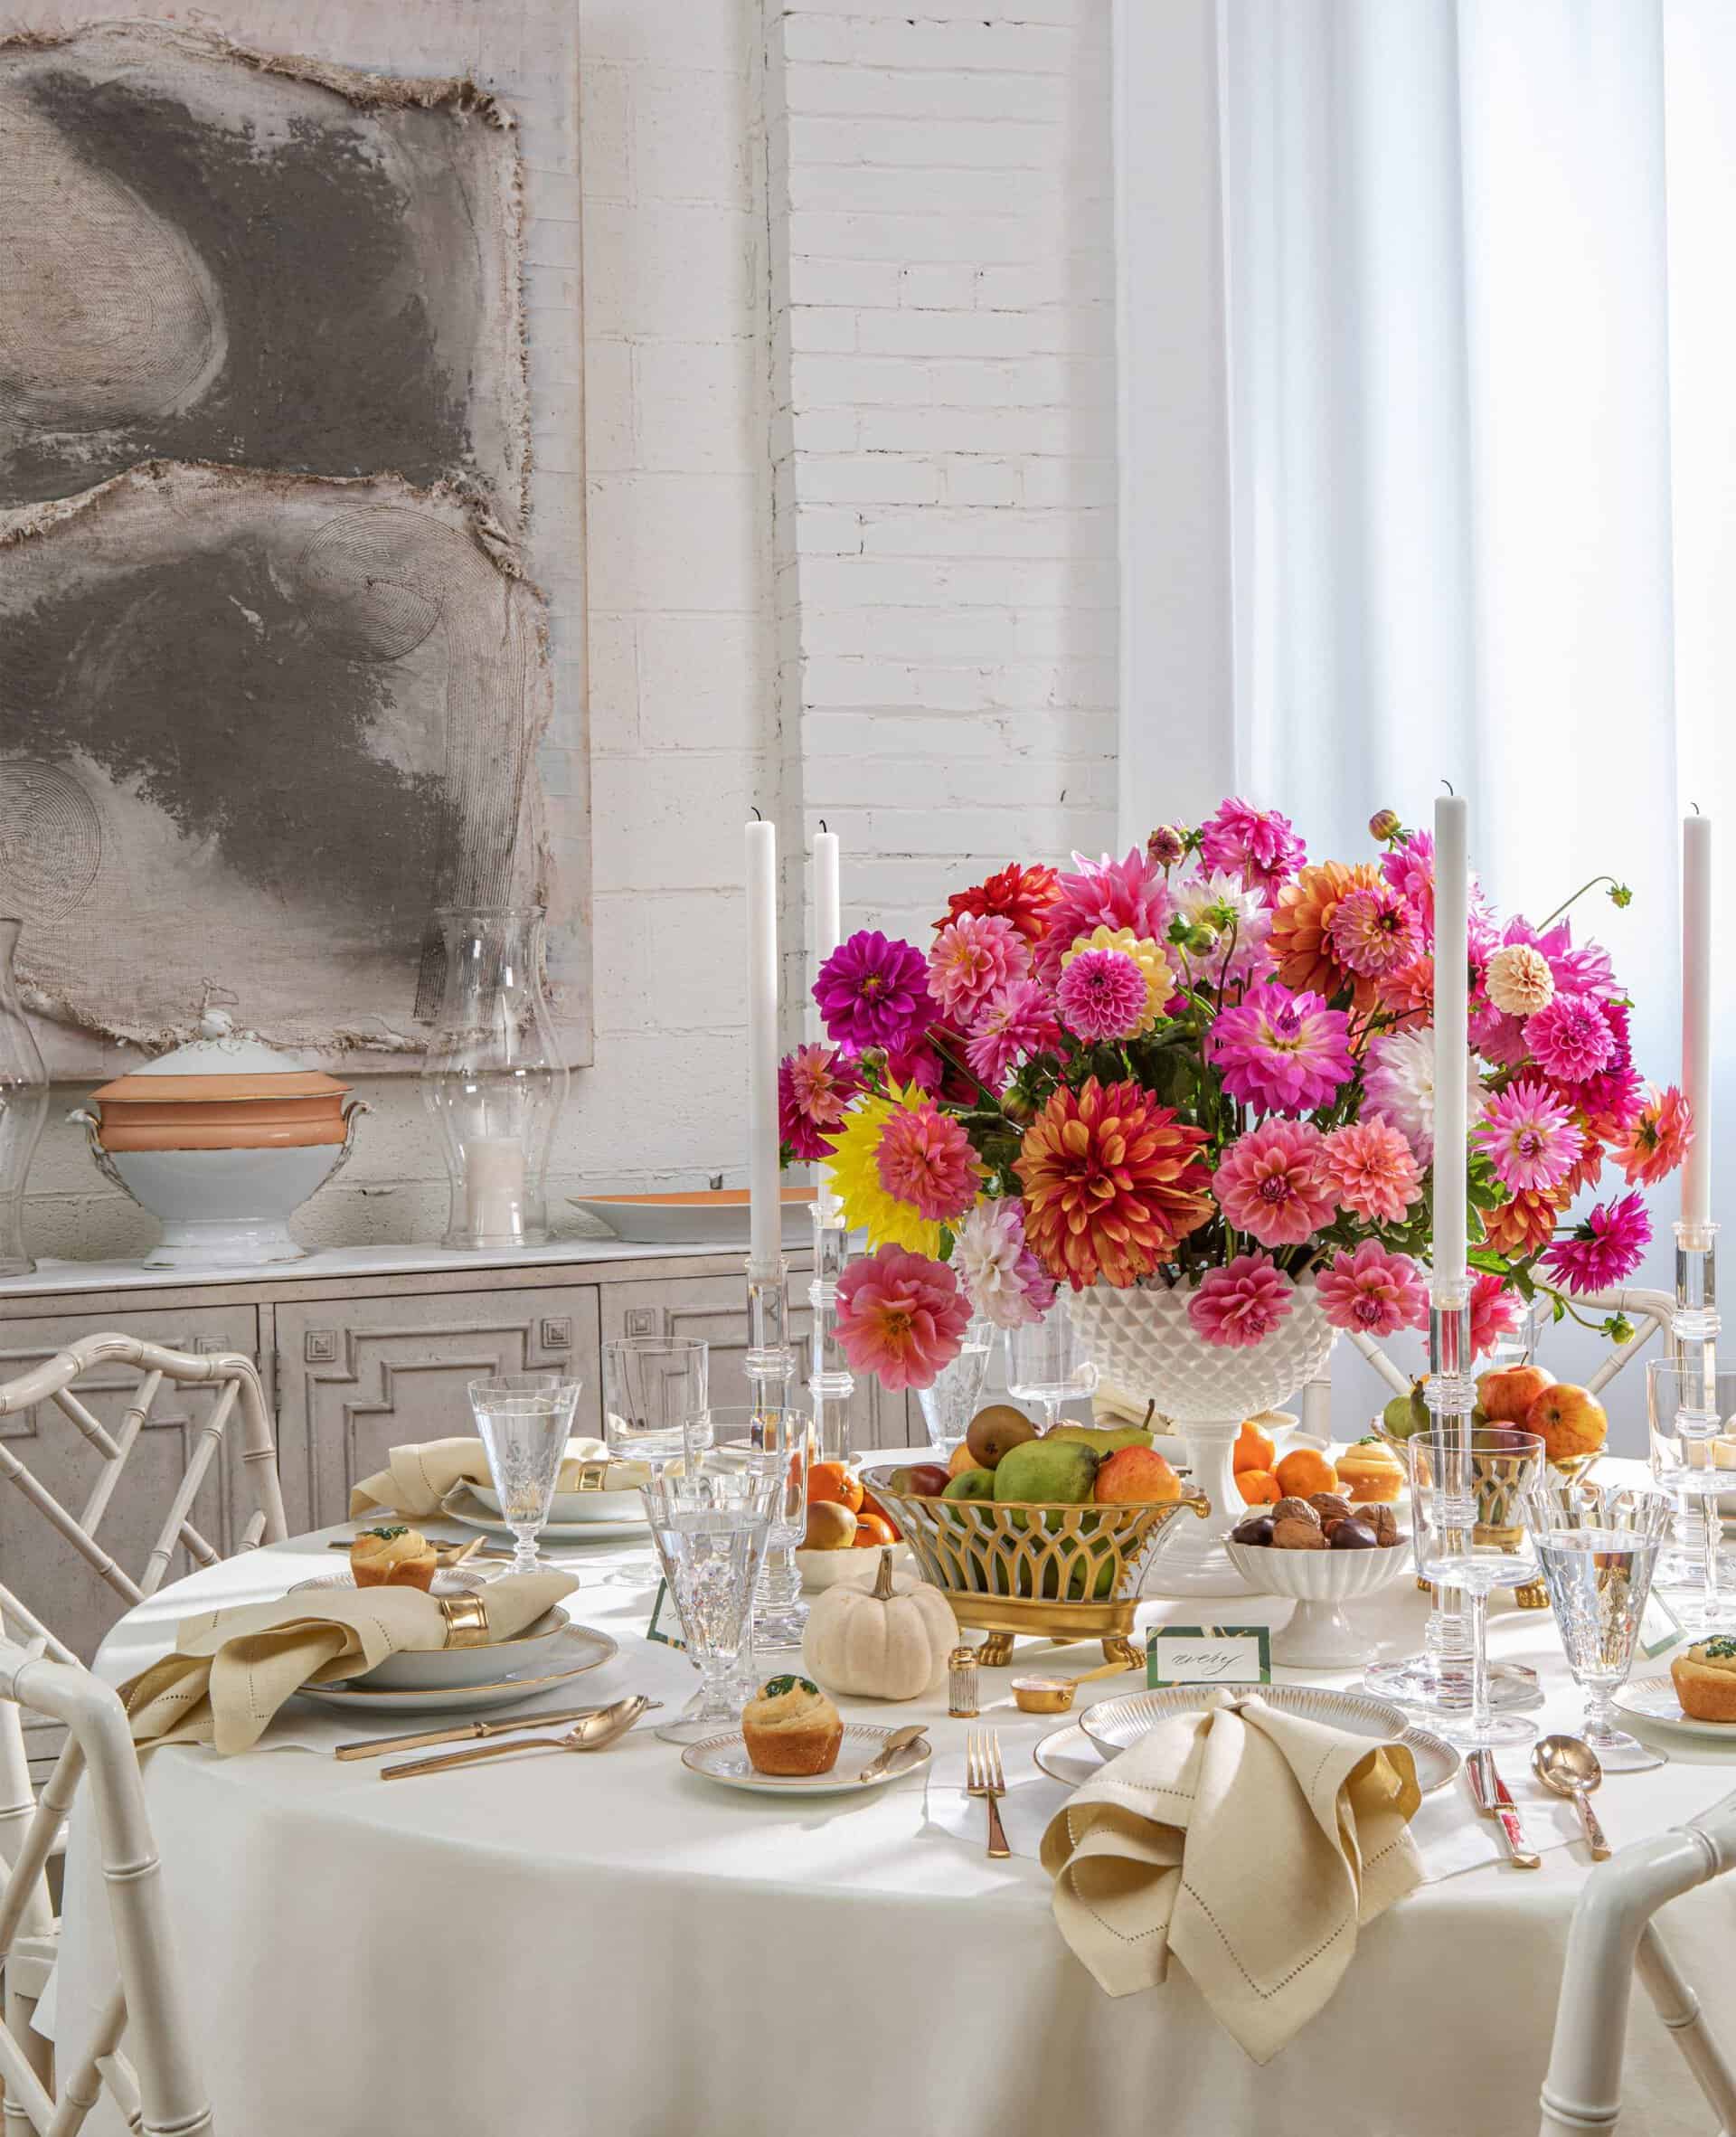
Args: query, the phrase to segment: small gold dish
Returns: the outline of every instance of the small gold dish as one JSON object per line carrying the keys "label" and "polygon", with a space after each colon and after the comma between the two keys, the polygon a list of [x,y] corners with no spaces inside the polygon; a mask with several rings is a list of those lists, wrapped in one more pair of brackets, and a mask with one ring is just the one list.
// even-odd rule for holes
{"label": "small gold dish", "polygon": [[1058,1677],[1029,1676],[1011,1679],[1011,1689],[1019,1710],[1028,1713],[1045,1715],[1064,1713],[1072,1707],[1077,1688],[1075,1680]]}

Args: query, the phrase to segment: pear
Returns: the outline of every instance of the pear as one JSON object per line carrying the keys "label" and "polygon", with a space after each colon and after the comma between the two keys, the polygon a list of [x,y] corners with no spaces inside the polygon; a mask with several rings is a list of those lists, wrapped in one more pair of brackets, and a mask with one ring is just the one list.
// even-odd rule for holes
{"label": "pear", "polygon": [[961,1471],[949,1480],[941,1496],[947,1500],[987,1502],[995,1499],[995,1471],[979,1468]]}
{"label": "pear", "polygon": [[1113,1428],[1100,1428],[1074,1423],[1064,1423],[1056,1426],[1043,1436],[1051,1442],[1071,1440],[1083,1443],[1102,1458],[1127,1447],[1151,1447],[1152,1434],[1147,1427],[1129,1425]]}
{"label": "pear", "polygon": [[1081,1503],[1091,1499],[1099,1456],[1090,1447],[1075,1440],[1059,1440],[1052,1435],[1014,1447],[1003,1458],[994,1475],[994,1497],[1000,1501]]}
{"label": "pear", "polygon": [[1429,1414],[1420,1382],[1414,1385],[1409,1395],[1395,1395],[1385,1404],[1382,1414],[1384,1428],[1392,1437],[1405,1439],[1429,1430]]}
{"label": "pear", "polygon": [[1011,1449],[1037,1437],[1037,1427],[1021,1412],[1010,1404],[1000,1404],[988,1405],[975,1414],[967,1429],[966,1442],[971,1455],[985,1470],[993,1470]]}

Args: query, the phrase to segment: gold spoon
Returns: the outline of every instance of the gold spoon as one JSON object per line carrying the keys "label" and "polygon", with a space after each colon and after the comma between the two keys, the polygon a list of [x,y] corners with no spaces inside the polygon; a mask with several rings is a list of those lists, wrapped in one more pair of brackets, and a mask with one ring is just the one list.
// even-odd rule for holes
{"label": "gold spoon", "polygon": [[534,1736],[479,1745],[470,1750],[384,1766],[379,1771],[381,1779],[403,1778],[465,1765],[533,1749],[552,1749],[580,1754],[599,1750],[629,1730],[644,1713],[662,1703],[637,1696],[618,1701],[585,1717],[574,1728],[559,1736]]}
{"label": "gold spoon", "polygon": [[1602,1781],[1602,1765],[1589,1745],[1569,1735],[1558,1734],[1543,1736],[1533,1748],[1531,1763],[1535,1775],[1545,1787],[1575,1801],[1593,1860],[1609,1859],[1611,1850],[1589,1797]]}

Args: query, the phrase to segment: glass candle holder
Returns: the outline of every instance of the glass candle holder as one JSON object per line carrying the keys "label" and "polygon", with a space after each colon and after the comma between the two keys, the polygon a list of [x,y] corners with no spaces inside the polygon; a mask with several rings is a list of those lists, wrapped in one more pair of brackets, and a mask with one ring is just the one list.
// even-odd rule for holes
{"label": "glass candle holder", "polygon": [[49,1101],[49,1089],[43,1064],[17,994],[12,962],[22,923],[14,918],[0,917],[0,1278],[26,1274],[34,1266],[24,1246],[22,1221],[23,1196],[27,1176],[43,1126]]}
{"label": "glass candle holder", "polygon": [[424,1103],[439,1131],[452,1193],[443,1245],[478,1252],[540,1245],[548,1240],[545,1179],[555,1127],[567,1095],[570,1074],[558,1049],[542,982],[542,937],[544,914],[541,907],[518,910],[453,910],[438,915],[446,947],[446,978],[442,1007],[420,1073]]}

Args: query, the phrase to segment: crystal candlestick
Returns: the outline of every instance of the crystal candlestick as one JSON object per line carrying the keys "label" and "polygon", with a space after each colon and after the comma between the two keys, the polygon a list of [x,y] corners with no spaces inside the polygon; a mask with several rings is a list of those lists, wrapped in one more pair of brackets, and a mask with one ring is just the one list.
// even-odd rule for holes
{"label": "crystal candlestick", "polygon": [[837,1333],[837,1285],[849,1257],[848,1225],[836,1196],[823,1182],[812,1205],[814,1242],[812,1279],[808,1293],[812,1310],[811,1361],[808,1386],[812,1408],[814,1442],[820,1460],[841,1461],[850,1452],[849,1410],[855,1381]]}
{"label": "crystal candlestick", "polygon": [[1726,1438],[1731,1376],[1718,1372],[1719,1315],[1716,1301],[1715,1246],[1717,1225],[1684,1219],[1675,1222],[1675,1308],[1670,1330],[1675,1360],[1647,1368],[1653,1394],[1653,1461],[1657,1470],[1660,1447],[1665,1450],[1665,1475],[1701,1553],[1700,1602],[1675,1606],[1684,1628],[1701,1632],[1725,1630],[1736,1624],[1736,1602],[1721,1593],[1719,1568],[1722,1520],[1719,1454],[1731,1449]]}
{"label": "crystal candlestick", "polygon": [[[780,1455],[797,1357],[789,1339],[788,1269],[781,1255],[768,1264],[747,1263],[749,1342],[744,1365],[751,1408],[765,1414],[766,1430],[761,1442],[768,1455]],[[807,1610],[801,1599],[801,1576],[795,1556],[803,1525],[787,1500],[784,1523],[774,1523],[756,1593],[754,1631],[756,1650],[800,1644]],[[811,1427],[806,1448],[797,1451],[803,1505],[806,1500],[806,1460],[814,1451]]]}

